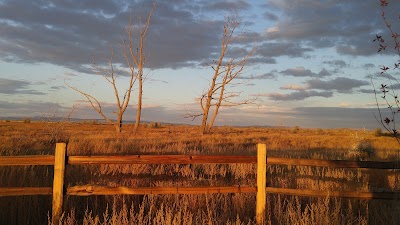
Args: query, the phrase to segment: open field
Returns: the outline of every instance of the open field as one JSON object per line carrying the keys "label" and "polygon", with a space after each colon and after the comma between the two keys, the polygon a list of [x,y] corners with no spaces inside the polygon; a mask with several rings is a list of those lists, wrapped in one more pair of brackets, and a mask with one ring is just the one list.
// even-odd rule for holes
{"label": "open field", "polygon": [[[256,143],[267,143],[268,156],[298,158],[369,160],[383,161],[399,159],[399,145],[394,139],[378,132],[344,129],[335,130],[284,128],[244,128],[216,127],[213,134],[201,136],[197,127],[168,125],[159,127],[143,126],[137,135],[130,132],[131,127],[126,126],[122,134],[116,136],[114,128],[108,125],[81,123],[26,123],[4,122],[0,124],[0,155],[54,154],[55,142],[68,142],[68,155],[179,154],[220,155],[256,155]],[[112,196],[68,197],[65,201],[64,212],[64,224],[254,224],[255,194],[245,194],[122,196]],[[66,186],[89,184],[116,186],[123,185],[138,187],[163,186],[231,186],[238,185],[255,186],[255,165],[248,164],[226,165],[105,165],[71,166],[67,167]],[[332,198],[298,197],[268,194],[267,199],[266,224],[400,224],[400,201],[342,199]],[[299,188],[319,190],[388,191],[400,190],[398,182],[398,170],[346,169],[285,166],[268,166],[267,184],[274,187]],[[46,224],[48,220],[47,215],[51,208],[51,196],[29,196],[27,197],[0,197],[0,224]],[[25,186],[52,186],[53,167],[20,166],[18,167],[0,167],[0,187]]]}

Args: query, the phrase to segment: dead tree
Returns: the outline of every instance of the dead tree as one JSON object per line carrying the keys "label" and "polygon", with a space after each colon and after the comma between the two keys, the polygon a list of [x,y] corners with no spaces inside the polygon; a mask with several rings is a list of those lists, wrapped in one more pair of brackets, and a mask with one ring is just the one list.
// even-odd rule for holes
{"label": "dead tree", "polygon": [[254,103],[256,98],[249,99],[237,102],[231,100],[240,96],[241,92],[228,92],[227,89],[235,85],[233,82],[242,72],[249,58],[255,50],[255,47],[239,60],[232,58],[227,61],[225,59],[227,51],[232,40],[235,29],[238,27],[239,23],[235,17],[231,18],[228,18],[224,25],[223,36],[222,35],[220,58],[216,61],[214,61],[214,66],[212,66],[214,72],[207,91],[204,92],[198,100],[202,111],[199,115],[187,114],[187,117],[195,118],[201,116],[202,118],[201,126],[200,130],[203,135],[210,132],[219,113],[221,107],[230,107]]}
{"label": "dead tree", "polygon": [[118,76],[116,72],[116,68],[113,62],[114,56],[114,52],[111,48],[111,57],[107,60],[109,68],[100,67],[93,63],[93,69],[96,73],[104,78],[112,87],[116,101],[117,110],[113,111],[116,117],[115,120],[108,117],[104,112],[100,102],[96,97],[66,83],[68,87],[76,91],[86,97],[92,108],[104,119],[111,124],[113,124],[118,133],[122,132],[123,116],[129,104],[134,85],[137,83],[138,87],[138,92],[137,113],[134,131],[137,131],[140,123],[142,104],[143,82],[143,71],[145,63],[144,51],[146,36],[152,15],[156,5],[154,2],[152,9],[149,14],[145,25],[143,26],[139,17],[139,32],[138,43],[135,45],[133,34],[133,21],[131,17],[129,25],[125,30],[129,41],[124,41],[121,45],[126,65],[129,69],[129,80],[128,87],[124,93],[123,98],[120,97],[120,92],[117,87],[116,81]]}
{"label": "dead tree", "polygon": [[142,107],[143,85],[144,79],[143,75],[143,71],[145,64],[145,58],[144,51],[146,43],[146,38],[152,15],[156,5],[154,2],[152,9],[147,18],[146,24],[143,26],[139,17],[139,26],[138,31],[139,35],[138,40],[136,46],[134,42],[133,28],[132,17],[130,23],[126,30],[128,41],[124,41],[122,45],[124,58],[127,65],[130,70],[131,76],[136,78],[138,83],[137,110],[135,124],[134,128],[134,132],[137,132],[140,124]]}

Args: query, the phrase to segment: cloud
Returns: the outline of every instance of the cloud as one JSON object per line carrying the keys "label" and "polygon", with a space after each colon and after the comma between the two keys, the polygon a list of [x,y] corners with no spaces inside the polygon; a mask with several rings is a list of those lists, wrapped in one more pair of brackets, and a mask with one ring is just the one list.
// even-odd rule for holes
{"label": "cloud", "polygon": [[58,91],[59,90],[66,89],[66,87],[64,86],[51,86],[50,89],[53,90]]}
{"label": "cloud", "polygon": [[209,4],[206,8],[208,10],[212,10],[221,11],[219,10],[226,11],[235,11],[239,10],[248,9],[252,6],[245,1],[241,0],[238,1],[234,1],[230,2],[225,1],[223,2],[216,2],[218,1]]}
{"label": "cloud", "polygon": [[[361,93],[372,94],[370,93],[374,94],[375,92],[375,91],[374,89],[361,89],[359,90]],[[379,93],[379,90],[376,91],[376,92]]]}
{"label": "cloud", "polygon": [[344,68],[349,66],[350,65],[343,60],[332,60],[330,61],[325,61],[322,63],[326,64],[336,67],[340,68]]}
{"label": "cloud", "polygon": [[15,80],[0,78],[0,93],[3,94],[7,94],[11,95],[18,94],[37,95],[44,95],[45,93],[38,91],[30,89],[30,85],[32,85],[32,83],[27,81]]}
{"label": "cloud", "polygon": [[277,101],[288,101],[299,100],[303,100],[307,98],[314,97],[324,97],[326,98],[331,97],[333,96],[333,92],[329,91],[324,91],[320,92],[313,90],[308,91],[304,90],[300,90],[300,91],[293,92],[289,94],[275,93],[265,94],[260,96],[264,96],[269,97],[269,99]]}
{"label": "cloud", "polygon": [[[267,13],[271,8],[275,11],[279,12],[280,16],[273,29],[266,29],[265,36],[269,39],[283,41],[281,40],[294,41],[315,48],[321,48],[336,47],[336,51],[340,54],[354,56],[377,54],[377,49],[371,42],[377,32],[385,28],[381,18],[378,15],[379,5],[373,0],[366,0],[361,2],[351,1],[322,1],[303,0],[299,1],[283,0],[271,0],[264,6]],[[393,4],[391,12],[399,12],[399,6]],[[390,18],[398,18],[396,16]]]}
{"label": "cloud", "polygon": [[395,90],[400,90],[400,83],[396,83],[396,84],[389,85],[390,87],[390,89]]}
{"label": "cloud", "polygon": [[273,71],[271,72],[270,72],[258,75],[253,75],[244,77],[240,76],[242,77],[237,77],[237,79],[241,79],[256,80],[272,79],[276,79],[277,77],[278,76],[274,73],[277,71]]}
{"label": "cloud", "polygon": [[[114,63],[125,63],[119,45],[126,36],[124,32],[125,28],[128,24],[130,16],[134,14],[133,23],[137,25],[137,17],[146,18],[152,7],[152,1],[146,1],[142,0],[125,2],[121,1],[101,2],[91,0],[75,4],[56,1],[52,2],[26,2],[21,0],[5,1],[0,6],[0,50],[0,60],[21,63],[48,63],[65,67],[78,72],[93,74],[88,65],[92,63],[92,58],[96,59],[97,64],[106,64],[106,58],[110,56],[110,48],[114,47],[115,56]],[[190,1],[181,1],[178,7],[167,2],[159,1],[152,17],[145,49],[146,67],[152,69],[167,68],[178,69],[184,67],[194,67],[205,61],[211,62],[214,55],[220,53],[220,41],[223,28],[223,21],[210,16],[210,10],[233,10],[238,12],[250,9],[251,5],[245,1],[209,1],[200,2]],[[263,38],[260,33],[249,31],[237,36],[232,42],[232,46],[260,42]],[[276,63],[274,59],[266,56],[259,55],[256,59],[250,60],[251,64],[266,63]]]}
{"label": "cloud", "polygon": [[[270,98],[271,100],[280,101],[284,101],[303,100],[307,98],[314,97],[326,97],[324,98],[332,97],[334,92],[332,91],[336,91],[340,93],[352,93],[353,89],[361,87],[369,84],[370,83],[365,81],[343,77],[337,77],[337,78],[330,80],[325,81],[318,78],[313,79],[305,81],[303,85],[294,84],[290,84],[280,87],[281,90],[293,90],[296,91],[288,94],[282,93],[273,93],[263,94],[260,96],[265,96]],[[304,68],[298,71],[296,70],[290,71],[290,74],[295,74],[298,76],[305,76],[305,74],[310,74],[311,71],[304,72]],[[359,92],[368,92],[367,90],[363,89]],[[323,91],[317,91],[321,89]]]}
{"label": "cloud", "polygon": [[368,108],[328,107],[300,107],[298,108],[294,108],[293,110],[296,115],[297,121],[306,122],[307,126],[311,127],[315,127],[346,128],[357,128],[359,129],[364,128],[371,129],[375,128],[380,127],[374,116],[377,112],[377,108]]}
{"label": "cloud", "polygon": [[371,84],[369,82],[345,77],[339,77],[332,80],[325,81],[318,79],[314,79],[306,81],[306,84],[309,89],[330,90],[337,90],[338,92],[345,93],[349,93],[355,88]]}
{"label": "cloud", "polygon": [[377,67],[373,64],[371,63],[367,63],[362,66],[367,69],[371,69]]}
{"label": "cloud", "polygon": [[268,12],[268,11],[263,14],[263,15],[265,19],[273,21],[277,21],[279,18],[277,15],[271,12]]}
{"label": "cloud", "polygon": [[248,64],[248,65],[259,64],[276,64],[277,62],[274,58],[264,57],[251,57],[247,60]]}
{"label": "cloud", "polygon": [[285,90],[291,90],[302,91],[307,89],[307,87],[295,84],[291,84],[287,85],[280,87],[280,89]]}
{"label": "cloud", "polygon": [[280,72],[280,73],[284,75],[288,75],[296,77],[320,77],[331,76],[331,73],[325,69],[323,68],[319,73],[315,73],[308,69],[306,69],[303,67],[297,67],[295,68],[290,68]]}
{"label": "cloud", "polygon": [[[364,76],[369,79],[373,78],[373,79],[375,78],[382,79],[382,78],[387,80],[391,80],[393,81],[398,80],[395,77],[387,73],[383,73],[377,72],[375,74],[371,74]],[[395,73],[397,74],[393,74],[395,75],[399,75],[399,73]]]}
{"label": "cloud", "polygon": [[305,47],[303,47],[299,44],[291,43],[280,42],[278,43],[264,43],[258,46],[254,54],[258,56],[269,57],[289,56],[290,57],[306,57],[305,53],[313,51],[313,49]]}
{"label": "cloud", "polygon": [[247,44],[255,42],[259,42],[263,40],[261,34],[257,32],[252,32],[248,31],[250,32],[246,32],[236,35],[238,36],[233,37],[233,40],[232,38],[231,43],[238,44]]}
{"label": "cloud", "polygon": [[364,46],[368,46],[367,43],[364,42],[366,45],[363,46],[363,47],[359,46],[359,43],[352,45],[346,44],[348,45],[340,45],[336,47],[336,51],[340,54],[344,55],[357,56],[367,56],[376,54],[376,48],[372,47],[366,47]]}
{"label": "cloud", "polygon": [[68,108],[56,103],[46,102],[33,101],[23,102],[16,102],[0,101],[0,110],[2,111],[2,115],[1,116],[11,117],[15,117],[38,116],[42,116],[43,113],[50,113],[49,110],[58,110],[56,111],[60,113],[60,115],[69,110]]}

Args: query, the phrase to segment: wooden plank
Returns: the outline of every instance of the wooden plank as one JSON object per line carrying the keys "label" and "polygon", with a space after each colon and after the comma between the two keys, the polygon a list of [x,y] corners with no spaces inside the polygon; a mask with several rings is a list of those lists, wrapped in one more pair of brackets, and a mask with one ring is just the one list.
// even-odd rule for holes
{"label": "wooden plank", "polygon": [[125,156],[68,156],[68,164],[74,165],[89,164],[204,164],[245,163],[257,163],[257,156],[219,156],[185,155],[127,155]]}
{"label": "wooden plank", "polygon": [[[68,164],[74,165],[91,164],[213,164],[236,163],[249,163],[253,164],[257,163],[257,156],[218,156],[192,155],[194,156],[186,155],[128,155],[124,156],[68,156]],[[343,168],[360,168],[383,169],[399,169],[400,162],[387,162],[365,161],[334,160],[305,159],[297,158],[288,158],[268,157],[267,164],[272,165],[312,166],[330,167]]]}
{"label": "wooden plank", "polygon": [[367,161],[360,161],[338,160],[328,160],[310,159],[290,158],[286,158],[268,157],[267,164],[276,165],[283,165],[306,166],[318,166],[325,167],[348,168],[359,168],[382,169],[400,169],[400,162],[389,162]]}
{"label": "wooden plank", "polygon": [[256,206],[256,218],[257,224],[264,224],[265,213],[266,201],[266,169],[267,163],[266,165],[267,156],[266,145],[264,144],[258,144],[257,147],[257,185]]}
{"label": "wooden plank", "polygon": [[227,187],[143,187],[139,188],[125,187],[109,187],[99,186],[85,185],[83,186],[75,186],[67,188],[67,195],[85,196],[94,195],[134,195],[157,194],[201,194],[224,193],[256,193],[256,187],[245,187],[241,186]]}
{"label": "wooden plank", "polygon": [[54,165],[54,156],[50,155],[34,155],[30,156],[0,156],[0,166],[16,166],[23,165],[21,166],[32,165]]}
{"label": "wooden plank", "polygon": [[[125,187],[110,187],[102,186],[84,185],[82,186],[73,186],[67,188],[67,195],[83,196],[98,195],[134,195],[157,194],[201,194],[224,193],[257,193],[257,187],[232,186],[230,187],[143,187],[139,188]],[[266,192],[268,193],[290,195],[314,197],[339,197],[348,198],[371,199],[399,200],[400,192],[365,192],[343,191],[324,191],[318,190],[296,189],[266,187]]]}
{"label": "wooden plank", "polygon": [[365,192],[343,191],[333,191],[315,190],[299,189],[277,188],[271,187],[267,187],[266,190],[269,193],[279,194],[292,195],[300,196],[319,197],[340,197],[347,198],[370,199],[374,199],[395,200],[399,200],[400,192]]}
{"label": "wooden plank", "polygon": [[64,143],[56,143],[55,157],[54,168],[53,192],[52,211],[52,220],[53,224],[58,225],[59,223],[60,218],[62,214],[63,196],[64,177],[66,150],[66,144]]}
{"label": "wooden plank", "polygon": [[8,187],[6,188],[0,188],[0,196],[18,196],[37,195],[52,195],[52,187]]}

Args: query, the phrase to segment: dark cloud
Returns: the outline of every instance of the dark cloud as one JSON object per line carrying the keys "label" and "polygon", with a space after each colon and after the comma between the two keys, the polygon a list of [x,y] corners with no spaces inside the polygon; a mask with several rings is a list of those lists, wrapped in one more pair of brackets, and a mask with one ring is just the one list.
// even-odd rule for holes
{"label": "dark cloud", "polygon": [[297,67],[295,68],[290,68],[280,72],[280,73],[284,75],[288,75],[296,77],[320,77],[331,76],[331,73],[325,69],[323,68],[319,73],[315,73],[308,69],[306,69],[303,67]]}
{"label": "dark cloud", "polygon": [[339,77],[332,80],[325,81],[318,79],[314,79],[306,81],[306,85],[311,89],[328,90],[335,90],[342,93],[350,93],[354,88],[358,88],[362,86],[368,85],[370,84],[369,82],[360,80],[343,77]]}
{"label": "dark cloud", "polygon": [[295,108],[294,112],[298,121],[306,122],[307,126],[312,127],[319,127],[342,128],[359,128],[357,129],[365,128],[370,129],[379,128],[380,126],[376,120],[374,114],[377,115],[377,108],[353,108],[331,107],[301,107],[299,108]]}
{"label": "dark cloud", "polygon": [[331,97],[333,96],[333,92],[329,91],[324,91],[320,92],[313,90],[308,91],[304,90],[299,91],[293,92],[289,94],[276,93],[272,93],[263,95],[260,96],[264,96],[269,97],[269,99],[277,101],[288,101],[299,100],[303,100],[310,97],[324,97],[326,98]]}
{"label": "dark cloud", "polygon": [[[95,1],[76,4],[69,4],[61,2],[37,2],[16,0],[14,1],[7,1],[0,5],[0,47],[0,59],[8,62],[29,63],[45,62],[66,67],[80,72],[92,73],[86,65],[92,63],[93,56],[100,65],[110,54],[110,47],[115,47],[116,56],[115,63],[123,62],[118,45],[125,38],[124,27],[128,24],[131,14],[135,23],[138,17],[146,18],[151,9],[152,1],[122,2],[117,1],[106,3]],[[196,62],[209,59],[213,52],[217,52],[224,21],[219,21],[205,17],[194,17],[196,3],[183,2],[179,8],[170,3],[158,2],[150,27],[146,50],[147,66],[151,68],[177,68],[196,65]]]}
{"label": "dark cloud", "polygon": [[[8,62],[29,63],[48,63],[63,66],[82,73],[93,73],[88,66],[92,63],[92,58],[96,58],[96,63],[103,64],[110,55],[110,47],[115,47],[115,62],[124,63],[118,45],[125,38],[124,29],[132,15],[135,26],[138,17],[145,19],[152,6],[152,1],[117,1],[101,2],[90,0],[77,3],[54,1],[32,1],[14,0],[4,1],[0,8],[0,59]],[[252,44],[256,44],[257,50],[249,61],[249,65],[268,63],[272,64],[276,63],[275,57],[283,56],[308,58],[315,49],[326,46],[337,46],[338,52],[345,54],[366,54],[357,37],[370,31],[367,20],[354,20],[356,25],[349,25],[345,19],[337,16],[345,13],[344,8],[348,6],[352,9],[360,3],[342,3],[338,6],[329,1],[326,5],[313,2],[306,4],[293,3],[296,7],[290,6],[293,2],[283,1],[279,3],[272,1],[266,4],[265,18],[276,22],[276,28],[267,30],[266,33],[260,33],[238,29],[238,36],[232,40],[232,46],[248,47]],[[180,0],[174,4],[159,1],[153,15],[146,47],[147,67],[152,69],[169,68],[195,67],[205,62],[210,62],[219,55],[223,21],[213,18],[213,10],[224,10],[246,12],[252,7],[247,1],[186,1]],[[363,10],[367,9],[364,4],[360,4]],[[231,52],[235,56],[232,47]]]}
{"label": "dark cloud", "polygon": [[[370,93],[375,93],[375,89],[374,91],[374,89],[361,89],[359,90],[361,93],[372,94]],[[379,92],[379,90],[376,91],[378,94]]]}
{"label": "dark cloud", "polygon": [[271,12],[265,12],[263,15],[265,19],[273,21],[277,21],[279,18],[277,15]]}
{"label": "dark cloud", "polygon": [[275,79],[277,78],[276,71],[273,71],[271,72],[258,75],[245,76],[241,76],[236,79],[240,79],[257,80],[271,79]]}
{"label": "dark cloud", "polygon": [[375,65],[371,63],[367,63],[363,65],[364,68],[369,69],[375,68]]}
{"label": "dark cloud", "polygon": [[232,39],[231,42],[231,43],[240,44],[247,44],[255,42],[259,42],[263,41],[263,38],[261,34],[257,32],[245,32],[240,34],[239,34]]}
{"label": "dark cloud", "polygon": [[67,88],[64,86],[51,86],[50,89],[53,90],[57,90],[55,91],[61,90]]}
{"label": "dark cloud", "polygon": [[[0,6],[0,59],[7,62],[30,63],[48,63],[63,66],[82,73],[94,73],[87,67],[95,56],[97,63],[105,63],[105,58],[110,55],[110,46],[116,47],[116,62],[123,62],[117,45],[125,38],[124,29],[131,15],[135,25],[138,17],[145,19],[152,6],[152,1],[102,1],[88,0],[75,3],[68,1],[35,1],[14,0],[2,2]],[[276,22],[276,27],[268,29],[264,34],[247,30],[232,41],[232,45],[246,45],[257,43],[257,50],[249,64],[276,63],[275,57],[284,56],[305,58],[317,48],[336,46],[338,53],[350,55],[363,55],[374,54],[376,50],[368,36],[375,32],[382,24],[376,9],[372,6],[373,0],[358,2],[329,1],[324,3],[312,1],[293,2],[289,0],[283,1],[270,1],[265,5],[266,11],[261,14],[268,20]],[[213,59],[218,52],[223,26],[223,20],[217,20],[212,16],[215,10],[224,10],[246,12],[252,7],[247,1],[213,1],[209,0],[199,1],[186,1],[180,0],[173,3],[159,1],[153,15],[146,47],[147,67],[154,69],[161,68],[171,68],[192,67]]]}
{"label": "dark cloud", "polygon": [[291,43],[285,43],[282,42],[278,43],[264,43],[258,46],[256,50],[255,55],[266,57],[277,57],[281,56],[298,57],[306,57],[305,53],[313,51],[313,49],[305,47],[303,47],[299,44]]}
{"label": "dark cloud", "polygon": [[205,8],[208,10],[217,10],[234,11],[246,9],[248,9],[252,6],[245,1],[241,0],[238,1],[233,1],[229,2],[227,1],[219,2],[217,1],[210,4]]}
{"label": "dark cloud", "polygon": [[349,66],[350,65],[343,60],[332,60],[330,61],[325,61],[322,63],[326,64],[336,67],[340,68],[344,68]]}
{"label": "dark cloud", "polygon": [[[391,80],[393,81],[397,79],[393,76],[387,73],[383,73],[377,72],[376,73],[367,75],[365,77],[369,79],[376,79],[374,78],[382,79],[382,78],[387,80]],[[395,74],[398,75],[400,74]]]}
{"label": "dark cloud", "polygon": [[372,55],[377,53],[377,52],[376,48],[371,46],[370,47],[366,47],[364,46],[368,46],[366,42],[365,44],[367,45],[361,45],[360,47],[360,43],[356,43],[358,44],[351,45],[345,44],[347,45],[340,45],[336,47],[336,51],[340,54],[354,56],[367,56]]}
{"label": "dark cloud", "polygon": [[59,104],[50,102],[31,101],[20,103],[22,102],[16,102],[0,101],[0,110],[2,111],[2,115],[0,116],[6,116],[18,117],[37,116],[41,116],[48,113],[52,114],[54,112],[52,111],[59,113],[60,116],[66,113],[71,111],[72,110]]}
{"label": "dark cloud", "polygon": [[2,78],[0,78],[0,93],[2,94],[6,94],[13,95],[18,94],[37,95],[44,95],[45,93],[31,89],[29,88],[32,84],[31,82],[18,80],[14,80]]}
{"label": "dark cloud", "polygon": [[252,57],[247,60],[248,64],[248,65],[259,64],[276,64],[277,62],[274,58],[264,57]]}
{"label": "dark cloud", "polygon": [[[282,14],[274,27],[267,30],[266,35],[267,38],[281,41],[282,40],[296,41],[298,43],[303,43],[314,48],[332,47],[337,46],[336,49],[339,54],[355,56],[377,54],[377,48],[372,43],[375,34],[379,31],[385,30],[384,24],[380,15],[379,3],[374,0],[366,0],[361,2],[332,0],[322,2],[309,0],[297,1],[286,0],[278,1],[273,0],[267,3],[265,8],[272,8],[281,12]],[[398,10],[398,6],[391,5]],[[398,18],[396,16],[391,18]]]}
{"label": "dark cloud", "polygon": [[400,90],[400,83],[395,83],[397,84],[393,84],[389,85],[390,89],[395,90]]}
{"label": "dark cloud", "polygon": [[[287,85],[280,87],[281,90],[294,90],[294,92],[288,94],[282,93],[270,93],[261,95],[268,97],[272,100],[279,101],[284,101],[303,100],[307,98],[316,96],[328,98],[333,96],[334,91],[341,93],[351,93],[355,88],[359,88],[366,85],[369,85],[370,83],[365,81],[343,77],[337,77],[337,78],[330,80],[325,81],[318,78],[308,80],[302,85],[293,84]],[[311,71],[307,71],[306,73],[298,71],[294,73],[298,76],[306,76],[303,74],[310,74]],[[367,93],[367,90],[363,89],[358,91]],[[293,71],[288,74],[293,74]]]}

